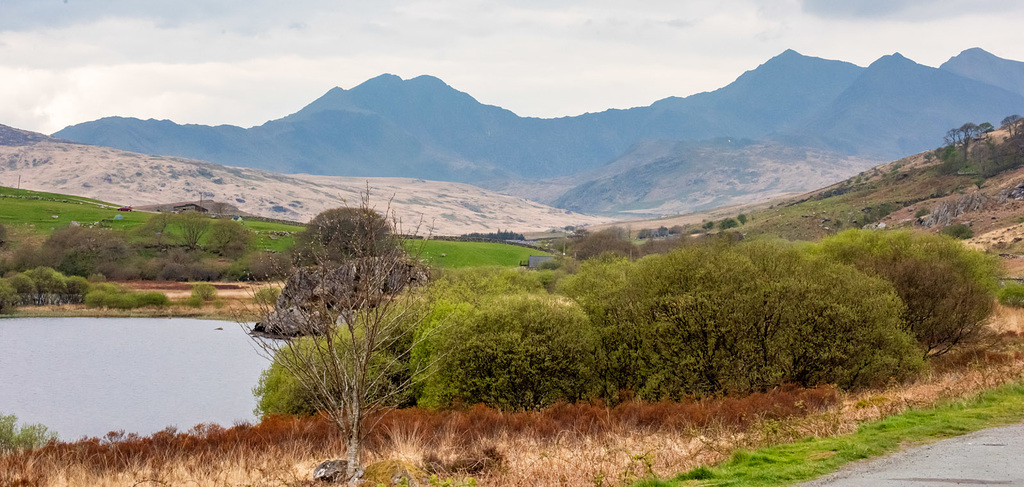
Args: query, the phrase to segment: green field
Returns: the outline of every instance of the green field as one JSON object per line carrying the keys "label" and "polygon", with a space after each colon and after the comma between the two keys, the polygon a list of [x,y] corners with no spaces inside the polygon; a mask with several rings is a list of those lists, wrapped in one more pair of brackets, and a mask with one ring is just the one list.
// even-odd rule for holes
{"label": "green field", "polygon": [[[0,224],[16,226],[28,226],[38,232],[50,233],[55,228],[68,226],[73,220],[86,225],[98,222],[115,229],[126,230],[137,227],[149,219],[149,215],[135,212],[117,212],[119,205],[86,198],[0,187]],[[121,215],[124,220],[115,220],[117,215]]]}
{"label": "green field", "polygon": [[455,268],[493,266],[517,266],[531,255],[548,255],[541,251],[513,245],[494,243],[449,241],[439,240],[409,240],[407,244],[408,251],[412,254],[426,260],[429,265],[444,268]]}
{"label": "green field", "polygon": [[291,232],[292,234],[304,230],[304,226],[254,220],[244,220],[244,226],[249,229],[257,232],[256,244],[257,248],[266,250],[283,251],[291,248],[294,244],[294,236],[273,235],[269,232]]}
{"label": "green field", "polygon": [[[130,212],[120,212],[116,209],[122,205],[86,198],[59,194],[0,187],[0,224],[28,229],[28,233],[47,234],[58,228],[69,226],[73,220],[86,225],[98,222],[103,226],[127,232],[142,225],[156,214],[154,213],[134,211]],[[297,232],[303,230],[304,226],[254,220],[245,220],[245,226],[249,229],[257,232],[256,248],[282,251],[293,246],[294,237],[290,235],[273,235],[269,232]],[[171,236],[178,231],[172,227],[167,230]]]}

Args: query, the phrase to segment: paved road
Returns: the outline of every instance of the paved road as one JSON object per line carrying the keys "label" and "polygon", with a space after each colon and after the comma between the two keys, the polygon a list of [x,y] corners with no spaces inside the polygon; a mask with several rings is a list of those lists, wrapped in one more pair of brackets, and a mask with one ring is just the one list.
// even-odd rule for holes
{"label": "paved road", "polygon": [[858,462],[849,465],[841,471],[801,485],[805,487],[827,486],[832,487],[874,486],[885,487],[926,487],[964,485],[995,486],[1024,486],[1024,423],[1012,426],[989,429],[900,452],[883,458]]}

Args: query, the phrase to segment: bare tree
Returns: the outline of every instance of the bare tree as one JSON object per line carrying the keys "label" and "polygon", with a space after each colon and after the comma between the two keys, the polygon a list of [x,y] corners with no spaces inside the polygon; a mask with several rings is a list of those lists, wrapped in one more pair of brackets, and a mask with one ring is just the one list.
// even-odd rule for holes
{"label": "bare tree", "polygon": [[188,211],[177,214],[173,218],[172,223],[177,226],[180,231],[180,237],[185,245],[191,250],[197,249],[199,242],[210,226],[211,220],[203,214],[195,212]]}
{"label": "bare tree", "polygon": [[967,159],[970,144],[974,138],[982,134],[983,130],[976,124],[969,122],[957,128],[951,129],[947,132],[944,138],[945,142],[949,145],[958,146],[962,149],[965,162]]}
{"label": "bare tree", "polygon": [[[313,400],[317,408],[328,415],[346,438],[347,475],[352,485],[358,482],[364,434],[373,427],[366,420],[380,409],[391,406],[430,368],[430,364],[411,360],[412,350],[431,337],[431,333],[415,330],[422,320],[425,302],[417,296],[415,282],[426,279],[426,274],[410,258],[397,230],[399,223],[388,205],[383,218],[371,208],[368,192],[363,195],[359,209],[351,214],[364,216],[353,221],[349,237],[359,240],[346,247],[352,252],[342,258],[328,250],[338,242],[314,241],[310,248],[317,265],[298,269],[288,281],[276,303],[276,309],[263,320],[288,319],[294,321],[294,338],[281,340],[254,339],[260,349],[290,373]],[[321,232],[311,232],[310,239],[337,238]],[[387,232],[377,227],[387,225]]]}
{"label": "bare tree", "polygon": [[1005,117],[1001,122],[1001,125],[1007,128],[1011,137],[1013,137],[1017,132],[1019,123],[1021,119],[1021,116],[1016,114]]}

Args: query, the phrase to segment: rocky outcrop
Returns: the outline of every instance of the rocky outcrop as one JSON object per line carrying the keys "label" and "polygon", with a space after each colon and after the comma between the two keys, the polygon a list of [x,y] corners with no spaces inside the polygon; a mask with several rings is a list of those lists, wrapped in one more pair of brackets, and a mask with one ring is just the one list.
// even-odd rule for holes
{"label": "rocky outcrop", "polygon": [[953,200],[948,200],[941,203],[932,210],[929,215],[925,216],[920,220],[922,225],[929,228],[935,226],[946,226],[951,224],[953,220],[967,213],[982,210],[989,204],[989,197],[980,192],[974,192],[962,196]]}
{"label": "rocky outcrop", "polygon": [[389,262],[383,258],[355,259],[328,267],[301,267],[288,279],[271,312],[254,326],[253,333],[277,337],[291,337],[321,334],[325,324],[323,320],[329,316],[335,316],[342,310],[355,310],[376,306],[382,300],[402,291],[408,286],[427,282],[427,273],[422,267],[406,262]]}

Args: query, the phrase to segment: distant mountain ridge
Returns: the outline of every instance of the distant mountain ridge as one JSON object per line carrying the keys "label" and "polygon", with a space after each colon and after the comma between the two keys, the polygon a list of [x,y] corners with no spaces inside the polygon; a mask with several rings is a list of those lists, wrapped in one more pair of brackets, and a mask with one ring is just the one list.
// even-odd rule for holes
{"label": "distant mountain ridge", "polygon": [[[580,178],[627,158],[640,168],[656,161],[636,159],[636,147],[659,142],[690,151],[693,142],[717,139],[746,139],[793,149],[792,153],[830,154],[827,159],[889,160],[938,146],[945,131],[968,121],[996,123],[1008,114],[1024,113],[1024,92],[1008,90],[1024,72],[1024,63],[1002,59],[979,49],[969,49],[937,69],[920,65],[898,54],[883,57],[865,68],[848,63],[805,56],[789,49],[738,77],[733,83],[714,91],[656,101],[650,106],[550,119],[521,117],[506,109],[483,104],[432,76],[421,76],[407,80],[384,74],[350,89],[335,88],[293,114],[247,129],[231,126],[178,125],[172,122],[111,117],[72,126],[53,134],[64,139],[150,154],[171,155],[289,173],[355,176],[402,176],[500,186],[511,179],[532,182],[566,177],[577,190],[613,187]],[[681,153],[668,158],[677,164],[699,165],[703,162]],[[543,195],[548,200],[567,203],[578,198],[558,199],[570,191]],[[673,197],[683,201],[691,196],[684,184]],[[572,206],[581,211],[605,211],[598,207]],[[589,194],[585,201],[601,201]],[[684,168],[669,173],[694,172]]]}

